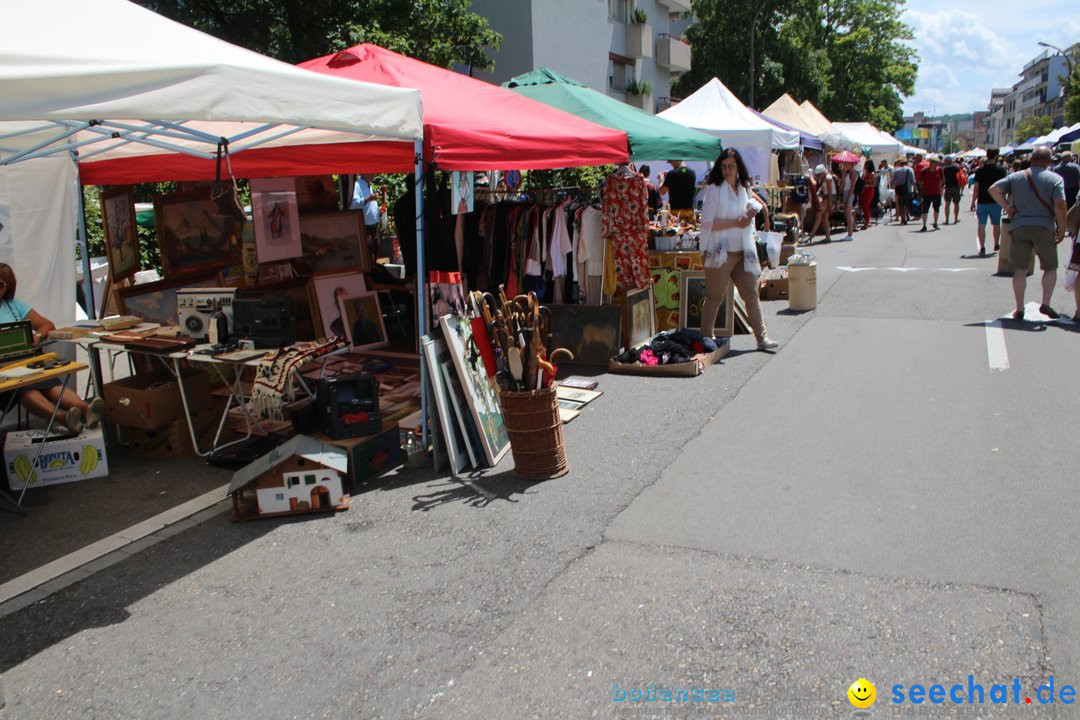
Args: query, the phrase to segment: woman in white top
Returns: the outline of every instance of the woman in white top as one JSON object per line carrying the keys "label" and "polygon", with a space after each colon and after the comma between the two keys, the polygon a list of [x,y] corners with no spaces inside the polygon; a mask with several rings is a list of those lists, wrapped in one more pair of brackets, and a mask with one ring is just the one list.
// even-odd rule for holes
{"label": "woman in white top", "polygon": [[731,148],[722,151],[706,180],[703,196],[702,223],[702,244],[705,266],[706,298],[701,310],[701,333],[708,337],[712,336],[717,313],[725,298],[730,282],[734,282],[745,302],[752,328],[760,350],[774,351],[778,344],[768,337],[759,302],[757,276],[744,267],[745,253],[756,253],[753,231],[754,217],[763,207],[752,191],[748,171],[738,151]]}

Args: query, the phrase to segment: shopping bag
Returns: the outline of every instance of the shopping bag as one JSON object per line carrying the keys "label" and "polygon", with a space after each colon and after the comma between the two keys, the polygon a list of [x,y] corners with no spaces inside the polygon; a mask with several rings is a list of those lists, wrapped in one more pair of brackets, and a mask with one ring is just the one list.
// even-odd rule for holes
{"label": "shopping bag", "polygon": [[916,196],[912,196],[909,204],[910,212],[912,216],[920,216],[922,213],[922,203],[920,198]]}
{"label": "shopping bag", "polygon": [[785,235],[784,233],[772,232],[768,232],[760,233],[764,240],[767,252],[768,262],[771,268],[778,268],[780,264],[780,257],[782,245]]}

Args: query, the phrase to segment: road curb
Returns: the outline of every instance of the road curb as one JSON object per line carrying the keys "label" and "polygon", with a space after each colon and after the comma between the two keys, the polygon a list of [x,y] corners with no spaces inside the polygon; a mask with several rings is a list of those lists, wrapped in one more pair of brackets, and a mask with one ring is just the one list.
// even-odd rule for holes
{"label": "road curb", "polygon": [[226,484],[215,489],[51,562],[0,585],[0,618],[5,617],[99,571],[119,562],[165,539],[216,516],[229,508]]}

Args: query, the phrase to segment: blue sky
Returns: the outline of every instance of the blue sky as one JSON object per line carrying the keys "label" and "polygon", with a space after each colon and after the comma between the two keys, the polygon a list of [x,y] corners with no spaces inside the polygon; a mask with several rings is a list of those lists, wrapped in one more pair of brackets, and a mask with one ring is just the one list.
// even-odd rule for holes
{"label": "blue sky", "polygon": [[1075,1],[1057,0],[984,0],[964,2],[956,0],[907,0],[903,20],[915,30],[913,45],[920,55],[919,71],[914,94],[904,100],[904,113],[910,115],[917,111],[937,115],[986,109],[992,87],[1008,87],[1017,81],[1024,65],[1044,49],[1036,44],[1041,40],[1063,48],[1080,40],[1080,11]]}

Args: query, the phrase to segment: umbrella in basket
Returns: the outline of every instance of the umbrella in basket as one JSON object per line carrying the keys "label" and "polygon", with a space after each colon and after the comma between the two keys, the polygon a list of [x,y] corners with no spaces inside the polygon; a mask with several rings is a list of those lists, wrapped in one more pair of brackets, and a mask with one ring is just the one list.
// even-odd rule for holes
{"label": "umbrella in basket", "polygon": [[833,162],[842,163],[857,163],[860,161],[860,157],[852,152],[848,151],[844,151],[831,157]]}

